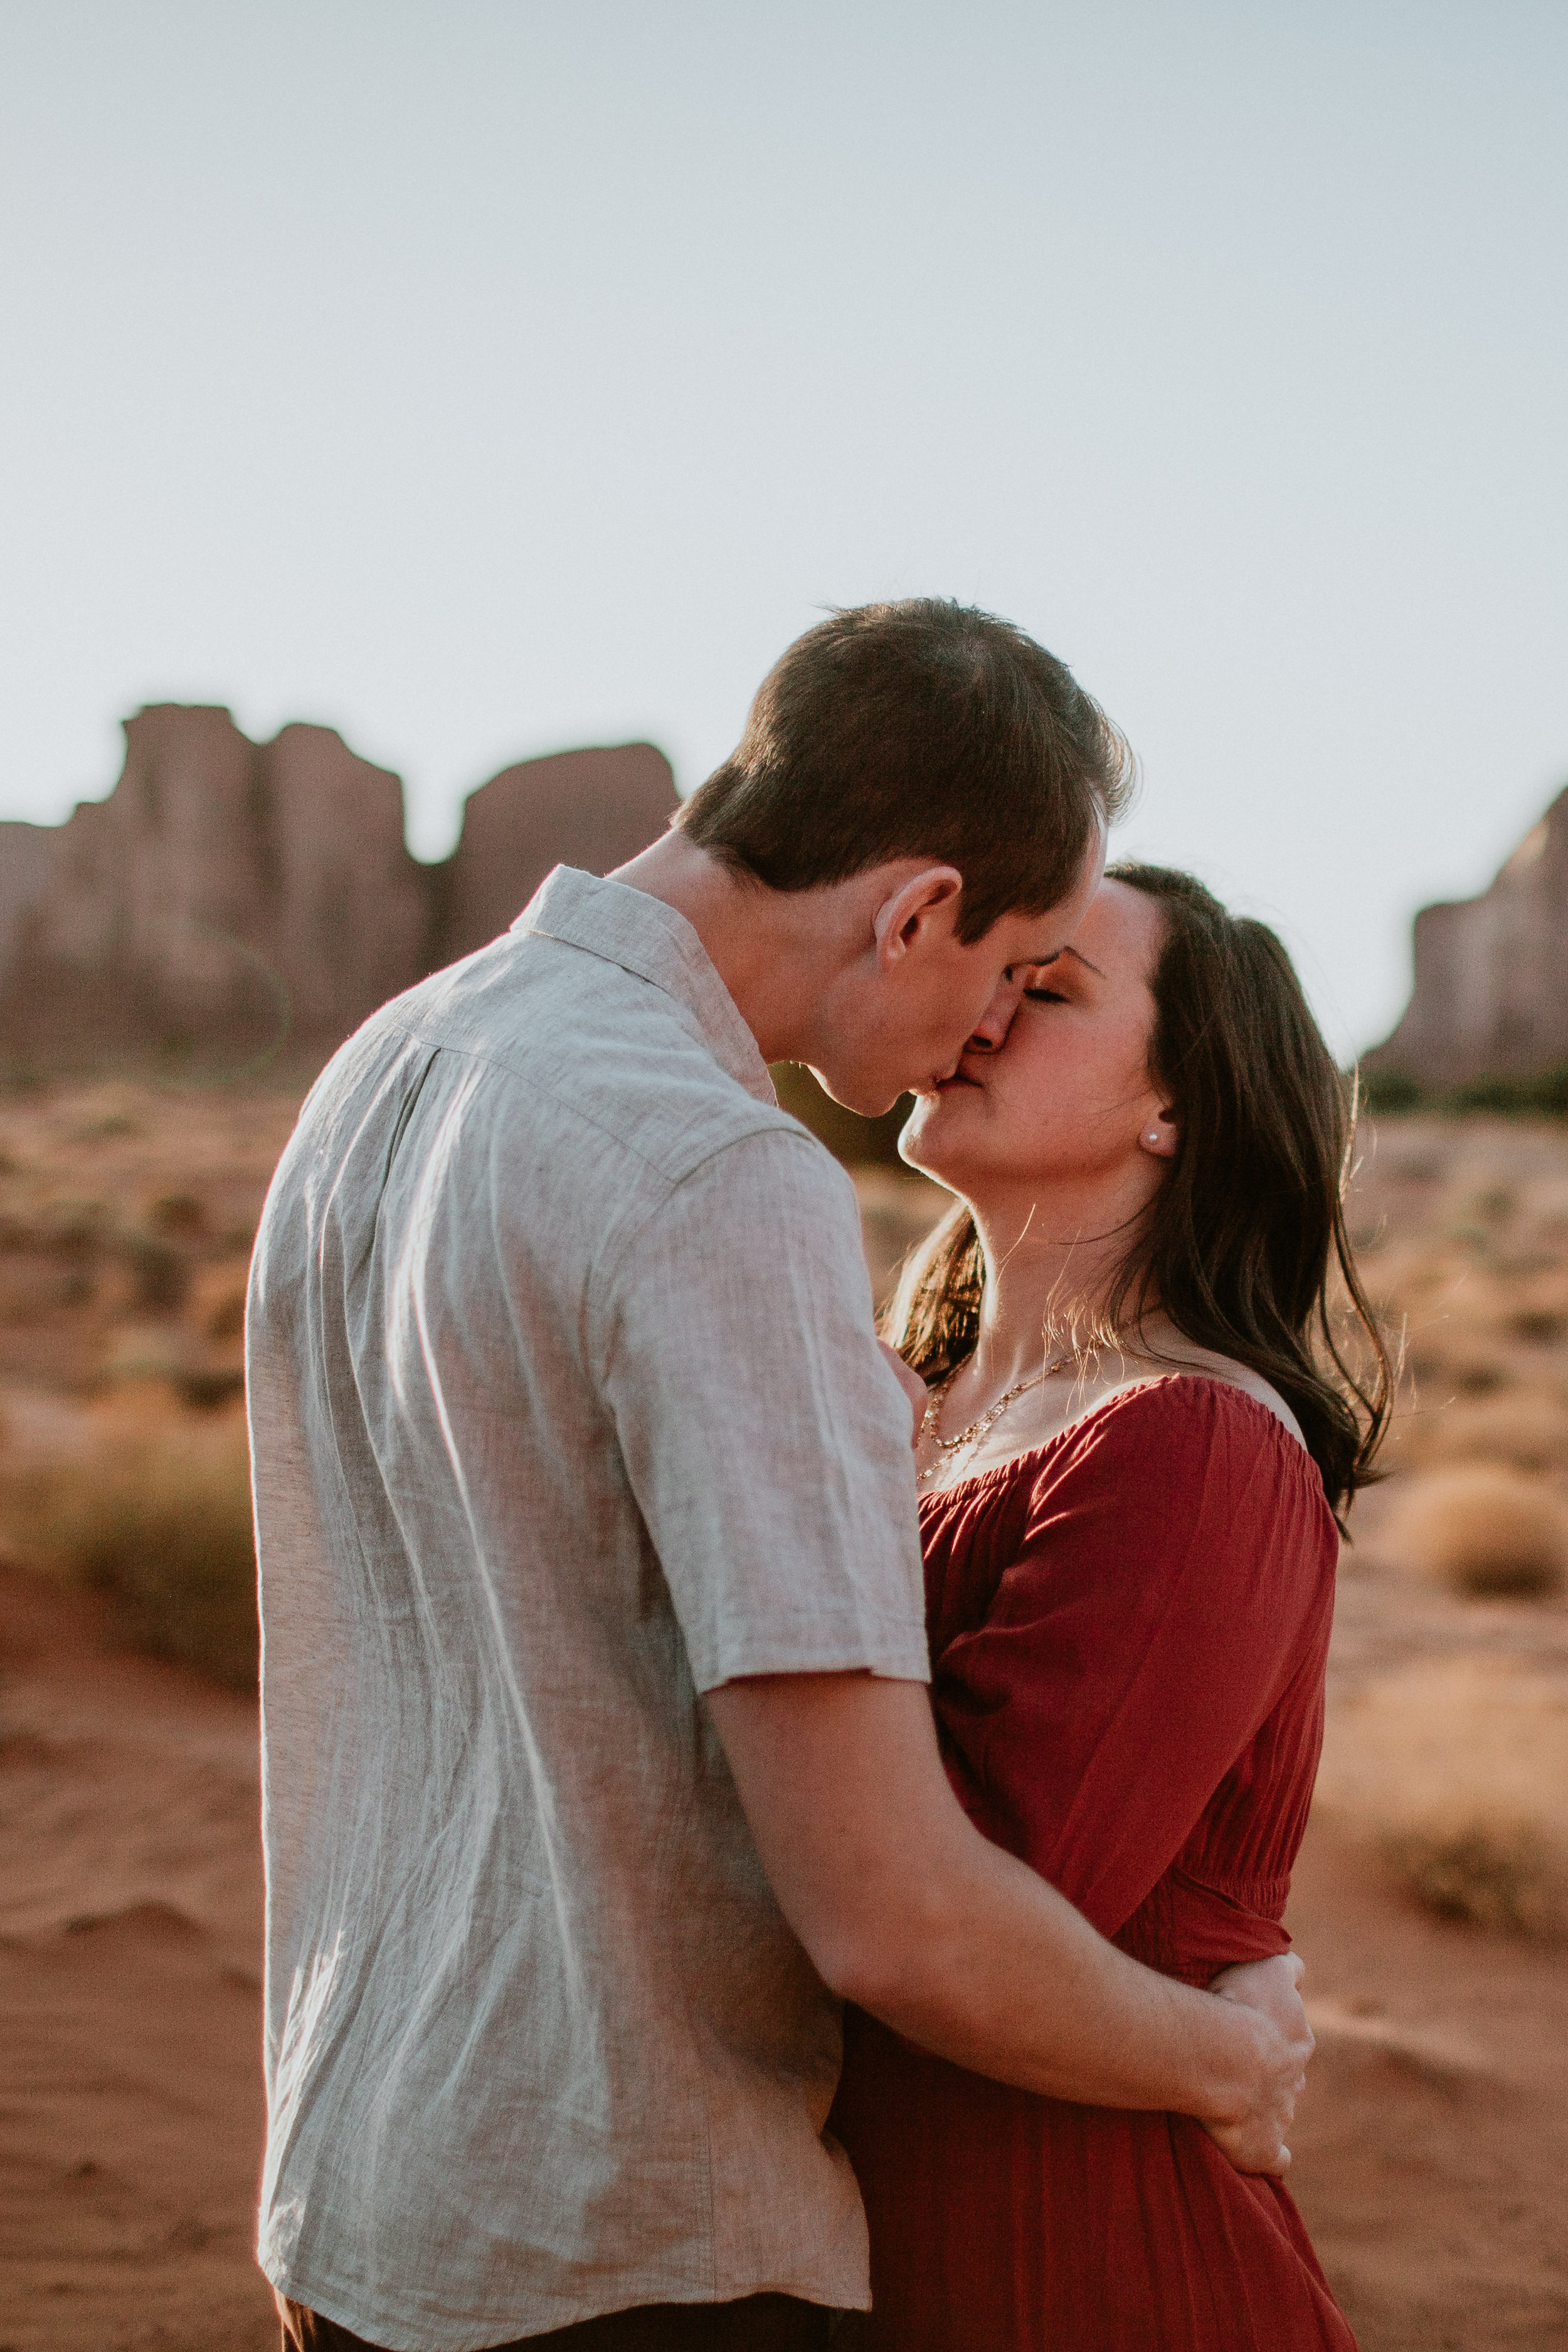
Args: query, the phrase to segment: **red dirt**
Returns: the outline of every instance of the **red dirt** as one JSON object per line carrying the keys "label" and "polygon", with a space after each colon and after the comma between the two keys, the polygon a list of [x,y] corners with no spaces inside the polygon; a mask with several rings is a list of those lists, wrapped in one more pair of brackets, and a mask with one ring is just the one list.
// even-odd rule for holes
{"label": "red dirt", "polygon": [[[278,2340],[269,2296],[250,2259],[251,2216],[262,2125],[258,2050],[259,1885],[254,1706],[178,1670],[124,1654],[106,1609],[10,1570],[0,1580],[0,2352],[259,2352]],[[1321,2044],[1299,2134],[1293,2186],[1366,2352],[1539,2352],[1568,2343],[1568,1974],[1559,1955],[1433,1922],[1396,1894],[1372,1864],[1315,1825],[1302,1858],[1290,1920],[1309,1962]]]}
{"label": "red dirt", "polygon": [[0,1571],[0,2347],[14,2352],[260,2352],[279,2340],[268,2291],[251,2261],[251,2220],[263,2121],[259,2051],[260,1917],[255,1705],[174,1668],[119,1652],[105,1608],[10,1570]]}
{"label": "red dirt", "polygon": [[1394,1888],[1376,1864],[1314,1821],[1299,1863],[1289,1922],[1309,1968],[1305,1990],[1320,2044],[1293,2143],[1292,2190],[1365,2352],[1540,2352],[1568,2345],[1568,1984],[1563,1954],[1432,1919]]}

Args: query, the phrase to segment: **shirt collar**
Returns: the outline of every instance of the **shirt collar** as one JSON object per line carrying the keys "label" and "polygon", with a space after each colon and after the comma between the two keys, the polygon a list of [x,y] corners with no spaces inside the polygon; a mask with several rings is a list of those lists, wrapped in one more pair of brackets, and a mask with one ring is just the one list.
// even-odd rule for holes
{"label": "shirt collar", "polygon": [[562,865],[553,869],[510,927],[515,933],[532,932],[603,958],[663,991],[694,1015],[701,1035],[721,1067],[756,1098],[773,1105],[777,1096],[753,1036],[690,922],[669,905],[636,887]]}

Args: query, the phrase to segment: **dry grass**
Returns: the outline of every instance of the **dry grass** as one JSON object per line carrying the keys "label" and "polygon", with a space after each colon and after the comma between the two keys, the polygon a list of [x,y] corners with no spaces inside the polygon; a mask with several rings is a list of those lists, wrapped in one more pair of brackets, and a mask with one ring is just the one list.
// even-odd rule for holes
{"label": "dry grass", "polygon": [[1568,1694],[1546,1677],[1473,1658],[1424,1661],[1375,1682],[1331,1713],[1315,1803],[1376,1843],[1412,1892],[1433,1912],[1488,1928],[1556,1939],[1568,1934]]}
{"label": "dry grass", "polygon": [[156,1368],[190,1385],[191,1401],[200,1402],[234,1387],[239,1359],[239,1307],[251,1240],[266,1186],[298,1107],[289,1095],[167,1089],[127,1082],[95,1087],[62,1085],[22,1096],[0,1094],[0,1381],[5,1385],[75,1390]]}
{"label": "dry grass", "polygon": [[1469,1597],[1507,1595],[1537,1598],[1555,1595],[1568,1581],[1568,1509],[1546,1483],[1504,1463],[1479,1461],[1405,1478],[1392,1499],[1379,1537],[1382,1549],[1392,1561]]}
{"label": "dry grass", "polygon": [[[114,1585],[150,1643],[236,1677],[252,1670],[251,1570],[241,1441],[236,1423],[247,1251],[266,1182],[295,1113],[288,1096],[167,1089],[127,1082],[0,1097],[0,1414],[57,1416],[47,1444],[0,1445],[0,1535],[12,1557]],[[1456,1608],[1439,1590],[1549,1593],[1563,1573],[1553,1517],[1568,1496],[1568,1129],[1384,1119],[1369,1133],[1351,1208],[1370,1286],[1407,1345],[1407,1375],[1387,1465],[1399,1473],[1363,1506],[1352,1569],[1384,1588],[1392,1609]],[[905,1254],[943,1211],[948,1197],[906,1169],[870,1165],[855,1171],[875,1292],[885,1298]],[[1492,1483],[1479,1505],[1429,1482],[1462,1473]],[[1426,1596],[1402,1576],[1377,1576],[1379,1559],[1436,1580]]]}
{"label": "dry grass", "polygon": [[0,1464],[0,1538],[8,1555],[47,1573],[114,1592],[140,1645],[239,1686],[254,1681],[257,1670],[256,1577],[245,1423],[238,1412],[197,1415],[183,1408],[176,1394],[146,1382],[66,1424],[55,1445],[7,1450]]}
{"label": "dry grass", "polygon": [[0,1443],[0,1539],[12,1560],[117,1593],[129,1631],[140,1643],[238,1685],[255,1678],[255,1578],[243,1422],[239,1415],[243,1296],[251,1236],[269,1175],[294,1119],[298,1098],[285,1092],[170,1087],[124,1079],[92,1085],[60,1083],[0,1097],[0,1415],[10,1425]]}

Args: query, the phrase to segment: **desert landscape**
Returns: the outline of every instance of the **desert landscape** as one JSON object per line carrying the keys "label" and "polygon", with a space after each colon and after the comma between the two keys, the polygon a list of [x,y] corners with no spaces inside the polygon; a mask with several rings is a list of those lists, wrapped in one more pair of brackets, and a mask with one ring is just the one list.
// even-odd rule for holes
{"label": "desert landscape", "polygon": [[[1066,888],[1087,793],[1115,862],[1173,862],[1290,958],[1354,1107],[1346,1215],[1397,1373],[1379,1478],[1358,1498],[1340,1557],[1322,1756],[1287,1918],[1317,2039],[1289,2183],[1363,2352],[1568,2352],[1568,7],[130,7],[111,0],[1,8],[6,697],[0,702],[0,2352],[279,2352],[274,2298],[253,2255],[265,2137],[258,1592],[243,1347],[247,1280],[267,1191],[311,1086],[375,1011],[500,941],[557,867],[619,874],[692,811],[707,869],[675,850],[637,877],[672,904],[603,897],[605,929],[579,934],[570,889],[534,966],[595,998],[604,975],[575,937],[651,989],[640,933],[692,989],[680,1017],[861,1099],[936,1077],[993,956],[1071,946]],[[379,1533],[371,1646],[415,1667],[374,1681],[386,1762],[363,1771],[364,1708],[327,1712],[365,1807],[384,1806],[364,1979],[392,1989],[344,2007],[377,2046],[430,2060],[433,2016],[471,2058],[469,1979],[538,1966],[526,1908],[491,1934],[426,1832],[449,1759],[509,1860],[540,1891],[552,1853],[551,1737],[521,1840],[473,1727],[440,1581],[405,1567],[431,1640],[405,1646]],[[1188,1021],[1203,982],[1185,948],[1154,974],[1159,1160],[1206,1126],[1193,1073],[1211,1059],[1222,1198],[1194,1213],[1194,1261],[1275,1181],[1241,1131],[1312,1059],[1254,929],[1212,943],[1215,1014]],[[605,2186],[669,2053],[586,2009],[520,2003],[541,2079],[581,2058],[605,2096],[573,2092],[548,2110],[580,2155],[555,2252],[631,2239],[655,2279],[699,2276],[673,2125],[657,2161]],[[677,1729],[696,1811],[678,1803],[624,1878],[605,1843],[616,1995],[658,2000],[661,1934],[625,1928],[623,1901],[731,1871],[691,1709],[665,1707],[653,1741],[579,1732],[568,1759],[622,1828],[629,1780]],[[910,1097],[865,1118],[775,1063],[783,1107],[854,1181],[872,1297],[885,1304],[947,1197],[897,1158]],[[394,1320],[395,1443],[426,1444],[455,1379],[489,1432],[538,1403],[548,1349],[510,1390],[474,1316]],[[506,2310],[474,2284],[487,2231],[478,2187],[451,2237],[449,2278],[429,2218],[455,2167],[427,2160],[432,2105],[388,2129],[384,2074],[365,2143],[412,2148],[409,2309]],[[710,2273],[789,2225],[761,2064],[760,2122],[719,2170]],[[1096,1045],[1121,1070],[1138,1001],[1120,950],[1052,1027],[1087,1108]],[[942,1400],[928,1440],[1025,1425],[1033,1369],[995,1360],[996,1387]],[[619,1305],[615,1207],[584,1218],[560,1165],[524,1207],[589,1252]],[[637,1625],[608,1627],[638,1708],[654,1705],[679,1627],[648,1634],[654,1573],[637,1578]],[[590,1548],[604,1447],[540,1481]],[[523,1562],[489,1587],[557,1697]],[[300,2255],[311,2289],[374,2273],[381,2312],[403,2293],[390,2258]],[[1174,1699],[1137,1762],[1148,1793],[1175,1787],[1186,1737]],[[342,1949],[308,1937],[317,2023],[343,1997]],[[475,1517],[467,1462],[416,1517],[444,1531]],[[279,1470],[271,1499],[298,1586],[312,1547]],[[786,2072],[805,2013],[751,1992]],[[493,2070],[542,2180],[530,2084]],[[546,1922],[568,1983],[581,1872]],[[1285,1242],[1237,1279],[1285,1281],[1296,1202],[1281,1178]],[[498,1690],[495,1754],[539,1748]],[[1238,2250],[1243,2294],[1273,2299],[1275,2265]],[[531,2228],[533,2307],[565,2313]],[[614,1611],[567,1612],[561,1638],[598,1640]],[[878,1810],[918,1862],[908,1798]]]}
{"label": "desert landscape", "polygon": [[[261,2136],[255,1643],[240,1381],[240,1310],[249,1244],[271,1167],[296,1115],[294,1090],[190,1088],[125,1078],[41,1086],[0,1097],[0,2252],[7,2283],[0,2352],[255,2352],[276,2339],[268,2292],[250,2261],[250,2217]],[[1568,1129],[1553,1123],[1386,1116],[1364,1127],[1352,1211],[1368,1278],[1405,1361],[1390,1480],[1365,1499],[1343,1564],[1323,1777],[1291,1909],[1321,2047],[1299,2132],[1294,2187],[1366,2352],[1479,2352],[1568,2343]],[[942,1202],[921,1179],[884,1164],[858,1170],[869,1262],[879,1290]]]}

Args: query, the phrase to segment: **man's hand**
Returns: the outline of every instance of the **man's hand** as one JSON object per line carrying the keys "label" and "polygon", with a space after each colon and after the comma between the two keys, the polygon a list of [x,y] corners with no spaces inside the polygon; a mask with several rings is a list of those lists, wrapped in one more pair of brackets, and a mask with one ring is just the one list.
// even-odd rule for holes
{"label": "man's hand", "polygon": [[917,1444],[929,1398],[926,1384],[887,1341],[879,1339],[879,1345],[892,1367],[910,1403],[913,1418],[910,1445]]}
{"label": "man's hand", "polygon": [[[1223,2000],[1144,1969],[1106,1941],[1034,1870],[982,1837],[963,1814],[942,1768],[925,1686],[863,1674],[791,1674],[728,1683],[707,1696],[767,1874],[783,1910],[825,1982],[914,2042],[959,2065],[1041,2095],[1084,2104],[1182,2112],[1203,2119],[1238,2168],[1283,2171],[1285,2130],[1310,2039],[1234,1995]],[[1276,1961],[1230,1974],[1279,1986],[1293,1999],[1294,1965]]]}
{"label": "man's hand", "polygon": [[1208,1991],[1259,2014],[1258,2091],[1251,2106],[1229,2119],[1205,2119],[1205,2126],[1237,2170],[1281,2175],[1292,2160],[1287,2139],[1315,2042],[1298,1989],[1304,1965],[1295,1953],[1228,1968],[1210,1981]]}

